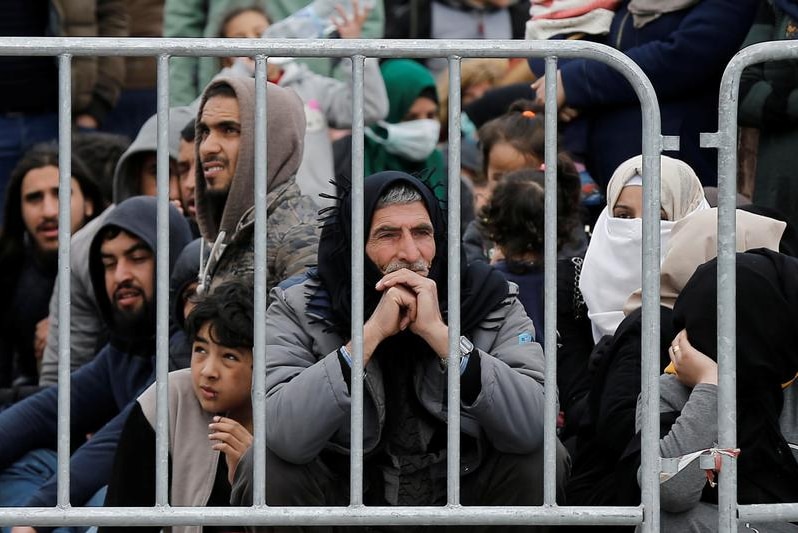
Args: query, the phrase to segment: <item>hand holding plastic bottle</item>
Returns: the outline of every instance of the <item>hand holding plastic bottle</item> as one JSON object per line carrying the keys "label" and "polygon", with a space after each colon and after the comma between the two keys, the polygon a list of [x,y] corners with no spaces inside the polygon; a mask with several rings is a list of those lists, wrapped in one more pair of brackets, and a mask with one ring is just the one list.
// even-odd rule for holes
{"label": "hand holding plastic bottle", "polygon": [[[364,21],[373,6],[373,0],[361,0],[357,2],[351,0],[353,17],[347,16],[350,0],[314,0],[313,2],[290,16],[268,27],[263,34],[263,38],[300,38],[309,39],[329,37],[333,32],[340,32],[343,38],[354,38],[359,36]],[[336,12],[344,17],[344,23],[340,24],[332,20]],[[352,30],[356,30],[356,34],[352,34]]]}

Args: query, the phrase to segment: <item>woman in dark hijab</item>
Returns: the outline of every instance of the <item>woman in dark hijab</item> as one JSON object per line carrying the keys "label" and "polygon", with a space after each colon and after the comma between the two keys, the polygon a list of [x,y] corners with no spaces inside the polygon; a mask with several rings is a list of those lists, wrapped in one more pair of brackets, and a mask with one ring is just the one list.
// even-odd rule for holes
{"label": "woman in dark hijab", "polygon": [[[798,464],[788,442],[795,442],[798,430],[795,414],[798,398],[791,385],[798,371],[798,329],[798,260],[766,249],[737,254],[737,356],[737,391],[738,501],[742,504],[797,502],[798,498]],[[663,429],[673,422],[660,442],[661,457],[677,457],[716,447],[717,438],[717,261],[713,260],[698,268],[675,302],[673,322],[677,334],[669,349],[676,373],[663,375],[660,380],[660,407]],[[715,531],[717,527],[717,491],[707,482],[708,476],[696,459],[661,485],[662,531]],[[798,526],[786,524],[768,524],[766,531],[798,531]]]}

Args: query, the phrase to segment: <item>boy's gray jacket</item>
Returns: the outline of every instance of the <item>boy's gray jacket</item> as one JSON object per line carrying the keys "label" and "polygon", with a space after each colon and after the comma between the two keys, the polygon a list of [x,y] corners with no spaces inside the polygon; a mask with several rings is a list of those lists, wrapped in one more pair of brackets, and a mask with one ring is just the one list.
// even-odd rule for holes
{"label": "boy's gray jacket", "polygon": [[[186,368],[169,373],[169,453],[172,463],[170,482],[170,504],[179,507],[185,506],[204,507],[209,501],[215,480],[221,452],[213,450],[208,439],[208,425],[213,421],[213,415],[203,410],[194,392],[190,369]],[[156,386],[154,382],[138,399],[142,412],[155,431],[156,425]],[[173,526],[170,533],[200,533],[202,526]]]}
{"label": "boy's gray jacket", "polygon": [[[346,341],[329,329],[329,322],[308,314],[306,307],[307,297],[319,290],[319,281],[312,278],[283,290],[280,286],[271,292],[272,302],[267,312],[267,353],[266,396],[268,424],[267,444],[271,451],[288,462],[302,464],[310,462],[325,448],[346,454],[349,450],[351,397],[343,375],[337,349]],[[530,341],[534,336],[534,327],[517,298],[518,287],[511,283],[509,295],[502,303],[486,315],[482,323],[468,334],[480,354],[481,391],[472,405],[461,405],[461,431],[483,443],[485,438],[500,452],[516,454],[532,453],[542,445],[544,401],[544,357],[540,345]],[[368,453],[377,447],[385,422],[385,396],[381,370],[377,360],[372,360],[366,370],[364,417],[364,451]],[[424,408],[444,423],[447,415],[447,373],[435,358],[419,363],[414,373],[416,394]],[[470,472],[479,465],[484,446],[480,445],[475,453],[464,453],[461,459],[461,472]]]}

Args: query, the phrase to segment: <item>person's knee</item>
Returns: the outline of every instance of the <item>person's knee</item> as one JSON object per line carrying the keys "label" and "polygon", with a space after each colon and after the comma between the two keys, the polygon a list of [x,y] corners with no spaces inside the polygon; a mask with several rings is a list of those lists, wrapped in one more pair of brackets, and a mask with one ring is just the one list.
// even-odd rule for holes
{"label": "person's knee", "polygon": [[[234,506],[251,506],[253,502],[253,485],[252,481],[253,471],[253,449],[251,446],[240,459],[235,470],[231,491],[230,503]],[[224,460],[223,456],[218,460]]]}
{"label": "person's knee", "polygon": [[324,502],[320,500],[320,492],[318,488],[323,482],[314,466],[317,459],[313,463],[299,465],[285,461],[269,451],[267,455],[267,471],[266,492],[267,504],[274,506],[294,506],[319,505]]}
{"label": "person's knee", "polygon": [[[514,497],[515,501],[506,503],[510,505],[539,505],[543,503],[545,459],[542,445],[537,451],[523,455],[503,455],[501,460],[507,463],[503,469],[507,475],[507,482],[515,488]],[[555,481],[557,500],[560,504],[564,504],[564,488],[569,475],[571,466],[569,454],[559,440],[555,440],[556,445],[555,466]]]}
{"label": "person's knee", "polygon": [[[330,483],[331,476],[318,458],[311,463],[298,465],[285,461],[267,449],[266,466],[266,503],[271,506],[305,506],[322,505],[327,504],[325,487]],[[237,468],[231,494],[231,504],[243,506],[252,505],[253,481],[253,466],[252,447],[242,458]]]}
{"label": "person's knee", "polygon": [[56,474],[57,461],[57,457],[54,451],[46,449],[36,449],[27,453],[5,469],[2,473],[2,478],[10,478],[39,479],[42,483]]}

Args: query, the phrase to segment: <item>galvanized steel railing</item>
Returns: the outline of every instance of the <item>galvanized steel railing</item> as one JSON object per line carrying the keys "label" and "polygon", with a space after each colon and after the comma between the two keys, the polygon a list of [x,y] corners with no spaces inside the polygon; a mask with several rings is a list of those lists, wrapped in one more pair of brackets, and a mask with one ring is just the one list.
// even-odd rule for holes
{"label": "galvanized steel railing", "polygon": [[[342,40],[328,41],[207,39],[0,38],[0,55],[59,56],[59,140],[62,147],[71,146],[71,57],[76,56],[158,56],[157,243],[157,343],[156,506],[149,508],[72,508],[69,501],[69,422],[70,328],[59,329],[58,505],[53,508],[0,508],[0,525],[66,526],[83,525],[121,526],[234,525],[511,525],[564,524],[641,525],[646,533],[659,530],[659,421],[658,404],[659,270],[660,152],[678,145],[678,139],[661,136],[658,100],[650,81],[633,61],[615,49],[589,42],[569,41],[395,40]],[[460,278],[460,62],[463,57],[546,57],[545,283],[546,317],[544,336],[545,367],[544,504],[537,507],[465,507],[460,505],[459,449],[460,427],[460,395],[459,364],[448,364],[448,495],[446,507],[368,507],[363,505],[363,380],[362,327],[364,319],[362,283],[353,283],[352,304],[351,501],[349,507],[270,507],[265,504],[265,453],[266,417],[265,409],[266,215],[266,149],[255,152],[255,312],[253,392],[254,430],[254,506],[248,507],[171,508],[168,503],[168,217],[168,63],[171,56],[254,56],[256,60],[256,145],[264,146],[267,137],[266,56],[315,57],[350,57],[353,61],[353,139],[352,280],[363,280],[364,241],[363,168],[363,78],[365,57],[449,58],[449,177],[448,184],[449,296],[449,358],[458,357]],[[641,102],[644,199],[643,234],[643,400],[645,404],[642,449],[642,505],[627,507],[559,507],[555,501],[557,395],[556,390],[556,71],[559,58],[591,58],[613,67],[629,81]],[[62,324],[70,324],[69,210],[59,211],[59,311]],[[59,160],[60,176],[70,176],[71,151],[62,149]],[[62,178],[59,189],[60,206],[70,205],[70,180]],[[733,166],[720,189],[726,210],[734,176]]]}
{"label": "galvanized steel railing", "polygon": [[[717,343],[719,381],[718,400],[718,414],[719,448],[735,448],[737,443],[736,412],[736,232],[737,121],[740,79],[743,70],[749,65],[774,60],[798,58],[798,43],[786,40],[757,44],[743,49],[734,56],[726,67],[720,86],[718,132],[701,134],[702,147],[718,148],[718,287],[717,292],[718,336]],[[798,503],[745,505],[737,505],[737,460],[722,455],[723,476],[719,476],[719,532],[737,532],[738,520],[742,522],[782,522],[798,520]]]}

